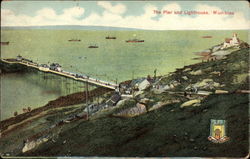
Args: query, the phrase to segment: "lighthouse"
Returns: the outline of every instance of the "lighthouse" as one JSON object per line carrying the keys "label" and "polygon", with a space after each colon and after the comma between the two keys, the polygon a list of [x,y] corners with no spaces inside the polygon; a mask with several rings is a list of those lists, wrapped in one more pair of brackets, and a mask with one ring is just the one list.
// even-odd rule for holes
{"label": "lighthouse", "polygon": [[233,47],[234,46],[239,44],[239,38],[238,40],[237,35],[238,34],[234,33],[232,39],[231,41],[230,39],[230,43]]}
{"label": "lighthouse", "polygon": [[236,33],[234,33],[232,38],[226,38],[224,44],[223,42],[223,47],[222,45],[221,49],[229,48],[228,47],[238,46],[240,42],[239,38],[238,38]]}

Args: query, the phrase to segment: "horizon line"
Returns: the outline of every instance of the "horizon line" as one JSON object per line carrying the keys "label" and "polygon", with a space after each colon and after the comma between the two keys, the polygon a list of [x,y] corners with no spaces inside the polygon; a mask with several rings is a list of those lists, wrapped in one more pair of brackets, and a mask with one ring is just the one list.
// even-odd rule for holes
{"label": "horizon line", "polygon": [[[137,28],[125,27],[113,26],[109,26],[93,25],[34,25],[30,26],[0,26],[1,28],[2,29],[10,27],[8,28],[28,27],[26,28],[31,27],[58,27],[56,26],[60,27],[62,26],[66,27],[68,26],[75,27],[73,26],[78,27],[101,27],[105,28],[103,27],[110,28],[108,27],[112,28],[123,29],[142,30],[159,31],[174,30],[178,31],[187,30],[191,30],[189,31],[195,30],[199,30],[203,31],[208,30],[206,31],[212,30],[210,31],[216,30],[220,31],[220,30],[224,31],[222,30],[249,30],[248,28],[242,29],[236,29],[238,28],[230,29],[202,29],[198,28],[200,29],[195,28],[185,29],[151,29]],[[73,30],[75,29],[70,29]]]}

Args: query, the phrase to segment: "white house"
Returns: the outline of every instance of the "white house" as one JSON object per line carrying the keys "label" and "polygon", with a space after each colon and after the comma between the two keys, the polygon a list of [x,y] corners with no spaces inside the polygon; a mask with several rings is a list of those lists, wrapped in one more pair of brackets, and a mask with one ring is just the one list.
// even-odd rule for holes
{"label": "white house", "polygon": [[237,38],[237,34],[235,33],[234,33],[232,38],[226,38],[224,44],[223,42],[223,46],[220,48],[223,49],[234,46],[238,46],[240,42],[239,38]]}

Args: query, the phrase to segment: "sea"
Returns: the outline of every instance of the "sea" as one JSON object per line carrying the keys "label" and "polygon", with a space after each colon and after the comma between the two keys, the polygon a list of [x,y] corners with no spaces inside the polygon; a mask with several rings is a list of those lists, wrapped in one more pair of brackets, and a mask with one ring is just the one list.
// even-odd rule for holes
{"label": "sea", "polygon": [[[248,42],[248,30],[228,30],[176,31],[161,31],[139,30],[120,30],[116,31],[108,30],[56,30],[34,29],[26,29],[19,30],[3,29],[1,32],[1,41],[9,41],[9,45],[1,45],[1,58],[14,58],[19,55],[38,63],[43,64],[58,63],[62,66],[63,70],[87,75],[99,79],[115,83],[116,81],[121,82],[126,80],[154,75],[154,70],[156,70],[156,75],[165,75],[187,65],[199,62],[199,60],[192,59],[198,56],[193,53],[205,50],[215,45],[223,43],[225,38],[231,38],[233,33],[237,33],[239,39]],[[61,96],[67,95],[75,92],[84,91],[85,87],[84,83],[79,82],[52,74],[44,73],[37,71],[31,71],[24,73],[17,73],[1,74],[1,92],[0,109],[1,107],[0,119],[3,120],[13,116],[14,112],[22,113],[23,108],[31,107],[32,109],[40,107]],[[135,39],[145,40],[143,43],[126,43],[126,40]],[[82,41],[76,42],[69,42],[70,39],[79,39]],[[108,36],[115,36],[117,39],[104,39]],[[99,48],[87,48],[91,45],[97,45]],[[212,36],[212,38],[201,38],[204,36]],[[97,88],[93,85],[91,89]]]}

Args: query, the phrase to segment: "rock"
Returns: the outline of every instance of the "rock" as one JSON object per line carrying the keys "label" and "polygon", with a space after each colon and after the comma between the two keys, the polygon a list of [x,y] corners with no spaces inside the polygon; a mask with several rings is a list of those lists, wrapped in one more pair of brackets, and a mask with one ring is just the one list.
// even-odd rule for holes
{"label": "rock", "polygon": [[172,84],[170,84],[169,88],[170,86],[170,89],[172,89],[176,87]]}
{"label": "rock", "polygon": [[159,102],[157,103],[150,108],[149,111],[153,111],[152,110],[158,109],[164,105],[166,104],[162,102]]}
{"label": "rock", "polygon": [[219,49],[223,46],[219,45],[217,46],[215,46],[212,48],[212,52],[217,52],[215,51],[221,50]]}
{"label": "rock", "polygon": [[197,94],[202,95],[208,95],[212,94],[212,92],[206,91],[197,91]]}
{"label": "rock", "polygon": [[230,54],[231,52],[223,50],[219,50],[221,51],[217,51],[211,54],[214,56],[224,56]]}
{"label": "rock", "polygon": [[223,90],[222,90],[217,90],[216,89],[215,94],[226,94],[230,92]]}
{"label": "rock", "polygon": [[123,99],[119,101],[116,105],[118,107],[125,104],[125,102],[129,99]]}
{"label": "rock", "polygon": [[203,79],[203,80],[194,84],[193,87],[203,89],[212,89],[218,87],[220,87],[220,84],[216,82],[213,81],[213,79]]}
{"label": "rock", "polygon": [[197,150],[199,148],[195,146],[194,149],[195,150]]}
{"label": "rock", "polygon": [[169,84],[168,86],[167,84],[166,87],[165,85],[163,89],[165,90],[169,90],[170,88]]}
{"label": "rock", "polygon": [[184,80],[188,80],[188,77],[187,76],[183,76],[182,77]]}
{"label": "rock", "polygon": [[43,139],[38,139],[38,140],[25,143],[25,145],[22,150],[23,153],[29,151],[33,149],[39,145],[43,143],[48,141],[48,139],[46,138],[41,138]]}
{"label": "rock", "polygon": [[144,92],[145,91],[140,91],[142,90],[135,92],[134,96],[138,96],[143,94]]}
{"label": "rock", "polygon": [[197,107],[195,106],[200,106],[202,104],[198,103],[196,103],[192,106]]}
{"label": "rock", "polygon": [[185,68],[187,69],[183,70],[183,72],[191,71],[193,69],[189,68]]}
{"label": "rock", "polygon": [[148,104],[150,101],[150,99],[146,98],[144,98],[140,100],[139,103],[146,104]]}
{"label": "rock", "polygon": [[202,100],[195,99],[194,100],[190,100],[186,102],[185,102],[180,106],[181,108],[194,105],[195,104],[202,102],[200,101]]}
{"label": "rock", "polygon": [[173,81],[170,83],[174,85],[174,87],[175,87],[179,85],[180,83],[177,81]]}
{"label": "rock", "polygon": [[192,138],[189,139],[190,142],[194,142],[195,140]]}
{"label": "rock", "polygon": [[122,94],[121,97],[123,99],[128,99],[133,98],[133,95]]}
{"label": "rock", "polygon": [[137,103],[135,107],[129,108],[121,111],[121,112],[114,114],[114,116],[130,117],[136,116],[147,112],[146,107],[144,104]]}
{"label": "rock", "polygon": [[202,150],[206,151],[207,149],[206,145],[205,147],[202,148]]}
{"label": "rock", "polygon": [[170,100],[163,102],[161,102],[161,101],[152,106],[149,110],[150,111],[157,109],[158,109],[163,106],[166,105],[174,103],[178,103],[181,101],[177,99],[173,99],[175,100]]}
{"label": "rock", "polygon": [[202,73],[202,71],[200,70],[196,70],[198,71],[192,71],[188,74],[195,75],[201,75]]}
{"label": "rock", "polygon": [[201,112],[207,112],[208,110],[209,109],[205,109]]}
{"label": "rock", "polygon": [[139,84],[138,86],[139,90],[144,90],[150,86],[150,82],[146,79],[144,80],[140,83]]}
{"label": "rock", "polygon": [[219,75],[220,77],[221,73],[220,71],[214,71],[209,74],[212,74]]}

